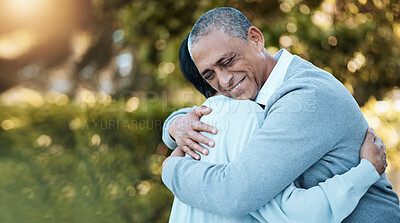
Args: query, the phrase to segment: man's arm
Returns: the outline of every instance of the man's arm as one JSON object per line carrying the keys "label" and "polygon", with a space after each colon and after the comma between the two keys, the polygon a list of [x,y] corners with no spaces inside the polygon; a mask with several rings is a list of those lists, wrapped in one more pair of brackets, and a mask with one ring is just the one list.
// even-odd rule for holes
{"label": "man's arm", "polygon": [[[261,130],[251,137],[249,144],[245,147],[237,159],[226,165],[220,165],[202,163],[186,158],[172,158],[166,164],[162,175],[164,183],[181,201],[197,208],[224,215],[243,215],[261,207],[275,196],[334,147],[347,133],[342,131],[341,126],[346,126],[349,121],[343,115],[346,106],[333,109],[336,103],[330,96],[328,91],[317,91],[315,87],[300,86],[292,86],[293,90],[283,95],[270,110]],[[307,111],[306,107],[311,101],[316,109]]]}

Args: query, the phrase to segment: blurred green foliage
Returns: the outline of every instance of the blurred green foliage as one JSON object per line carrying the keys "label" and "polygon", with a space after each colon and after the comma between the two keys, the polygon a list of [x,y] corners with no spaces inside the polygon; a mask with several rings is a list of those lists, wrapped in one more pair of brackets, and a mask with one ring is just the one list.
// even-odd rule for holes
{"label": "blurred green foliage", "polygon": [[167,222],[173,196],[161,182],[161,164],[165,156],[156,154],[156,149],[160,139],[162,123],[167,114],[161,112],[159,105],[140,107],[133,113],[126,113],[124,103],[114,102],[107,106],[97,103],[92,107],[70,103],[61,107],[54,104],[46,103],[39,108],[35,108],[26,104],[15,107],[0,107],[1,127],[0,136],[0,222],[15,223],[30,222]]}

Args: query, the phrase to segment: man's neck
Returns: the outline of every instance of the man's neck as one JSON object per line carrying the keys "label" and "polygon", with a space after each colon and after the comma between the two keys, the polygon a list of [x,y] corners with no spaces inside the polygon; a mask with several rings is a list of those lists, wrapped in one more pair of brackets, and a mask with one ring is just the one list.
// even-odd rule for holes
{"label": "man's neck", "polygon": [[260,90],[261,89],[263,85],[264,85],[271,73],[277,63],[277,60],[268,53],[267,52],[266,59],[266,72],[263,82],[262,80],[262,85],[260,86]]}

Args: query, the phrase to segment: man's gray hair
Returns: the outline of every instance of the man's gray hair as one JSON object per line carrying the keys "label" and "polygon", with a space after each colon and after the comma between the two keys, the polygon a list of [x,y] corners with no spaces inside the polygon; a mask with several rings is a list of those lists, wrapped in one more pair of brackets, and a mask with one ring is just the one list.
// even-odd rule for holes
{"label": "man's gray hair", "polygon": [[248,30],[252,25],[246,17],[239,11],[233,8],[227,7],[222,7],[213,9],[203,14],[197,21],[193,27],[189,36],[188,43],[188,49],[191,55],[191,49],[193,44],[199,41],[201,37],[208,35],[212,32],[216,30],[222,30],[225,34],[230,36],[239,38],[247,42],[247,34]]}

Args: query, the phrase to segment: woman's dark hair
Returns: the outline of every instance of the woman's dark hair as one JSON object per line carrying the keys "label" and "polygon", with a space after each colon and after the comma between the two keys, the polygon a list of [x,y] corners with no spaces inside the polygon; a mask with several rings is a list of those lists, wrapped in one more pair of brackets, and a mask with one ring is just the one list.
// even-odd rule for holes
{"label": "woman's dark hair", "polygon": [[217,91],[202,77],[194,63],[189,53],[188,48],[188,36],[187,36],[180,46],[179,56],[180,64],[180,68],[185,78],[193,84],[195,88],[207,98],[208,98],[215,94]]}

